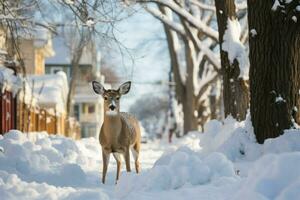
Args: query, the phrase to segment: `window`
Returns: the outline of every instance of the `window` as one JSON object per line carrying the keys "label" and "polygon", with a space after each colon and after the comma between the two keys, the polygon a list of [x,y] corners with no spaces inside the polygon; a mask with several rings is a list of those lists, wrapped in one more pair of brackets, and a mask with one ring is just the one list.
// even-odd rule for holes
{"label": "window", "polygon": [[77,120],[80,120],[80,117],[79,106],[80,105],[76,104],[74,106],[74,115]]}
{"label": "window", "polygon": [[81,112],[84,114],[91,114],[95,112],[95,105],[93,104],[84,103],[82,104],[82,108]]}
{"label": "window", "polygon": [[95,105],[90,104],[89,106],[88,104],[88,113],[94,113],[95,111]]}

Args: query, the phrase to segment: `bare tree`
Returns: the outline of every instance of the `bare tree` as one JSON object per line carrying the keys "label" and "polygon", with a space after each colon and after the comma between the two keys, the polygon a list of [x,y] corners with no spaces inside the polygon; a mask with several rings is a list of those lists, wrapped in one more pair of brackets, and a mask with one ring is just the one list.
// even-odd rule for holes
{"label": "bare tree", "polygon": [[[211,1],[200,1],[192,0],[188,1],[180,0],[175,1],[163,0],[139,0],[138,2],[145,7],[146,10],[163,23],[166,34],[174,77],[176,84],[176,92],[178,101],[183,104],[184,116],[184,131],[187,132],[198,128],[198,125],[202,125],[209,119],[208,112],[212,113],[215,118],[216,108],[211,112],[206,105],[211,105],[219,101],[208,96],[214,83],[223,75],[223,83],[225,115],[231,114],[235,117],[239,119],[244,117],[247,109],[248,104],[247,86],[240,83],[245,83],[244,78],[240,79],[240,72],[244,75],[242,70],[245,64],[239,62],[239,57],[233,57],[232,62],[227,58],[228,63],[226,68],[224,61],[221,66],[219,56],[215,53],[217,46],[227,29],[227,22],[223,26],[223,34],[219,36],[219,30],[214,29],[214,17],[216,13],[216,9]],[[232,66],[235,59],[237,67],[233,75],[232,70],[227,69],[229,65]],[[238,41],[233,41],[235,45],[240,44],[239,48],[243,46],[238,37]],[[157,5],[159,9],[156,9],[152,6],[148,6],[149,2]],[[235,84],[230,83],[234,74],[235,80]],[[246,9],[241,5],[236,6],[240,9]],[[241,98],[245,103],[240,106]],[[245,51],[243,47],[243,52],[242,56],[245,56]],[[209,99],[214,102],[208,103]],[[247,15],[242,15],[243,19]],[[243,26],[243,34],[245,28]],[[243,41],[247,40],[243,37]],[[230,95],[227,91],[231,91]]]}

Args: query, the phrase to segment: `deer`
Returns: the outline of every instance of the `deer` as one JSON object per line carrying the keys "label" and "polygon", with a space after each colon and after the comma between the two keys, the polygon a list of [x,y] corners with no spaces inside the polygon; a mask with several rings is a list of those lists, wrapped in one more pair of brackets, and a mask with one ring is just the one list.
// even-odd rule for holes
{"label": "deer", "polygon": [[131,172],[130,161],[130,150],[134,158],[136,174],[140,172],[139,154],[141,143],[141,135],[139,123],[137,119],[130,114],[124,112],[120,112],[120,100],[122,96],[128,93],[131,87],[131,81],[126,82],[119,86],[118,90],[110,89],[106,90],[102,84],[96,81],[92,82],[93,89],[96,94],[101,95],[104,99],[104,120],[100,130],[99,141],[101,146],[102,152],[103,167],[102,172],[102,183],[105,184],[106,175],[110,157],[111,152],[116,161],[117,165],[116,184],[119,179],[120,175],[121,165],[121,156],[123,156],[125,160],[126,168],[127,172]]}

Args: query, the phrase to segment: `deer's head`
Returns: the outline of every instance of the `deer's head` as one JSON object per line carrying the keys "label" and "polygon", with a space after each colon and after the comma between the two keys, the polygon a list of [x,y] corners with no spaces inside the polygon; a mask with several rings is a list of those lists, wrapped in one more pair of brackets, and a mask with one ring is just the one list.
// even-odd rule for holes
{"label": "deer's head", "polygon": [[104,110],[106,115],[116,115],[119,113],[120,109],[120,100],[121,96],[127,94],[129,91],[131,86],[131,82],[129,81],[122,84],[117,90],[111,89],[106,90],[102,84],[96,81],[93,81],[92,83],[94,92],[97,94],[101,95],[104,99]]}

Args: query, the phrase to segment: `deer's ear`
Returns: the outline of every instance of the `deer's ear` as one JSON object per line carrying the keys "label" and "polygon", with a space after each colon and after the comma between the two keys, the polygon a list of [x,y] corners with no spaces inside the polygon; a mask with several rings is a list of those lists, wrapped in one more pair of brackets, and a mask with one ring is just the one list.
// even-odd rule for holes
{"label": "deer's ear", "polygon": [[131,82],[129,81],[124,83],[118,88],[120,89],[118,89],[120,94],[123,95],[128,93],[130,89],[131,85]]}
{"label": "deer's ear", "polygon": [[105,90],[104,86],[100,83],[96,81],[92,81],[92,84],[94,92],[100,95],[103,95],[105,91]]}

